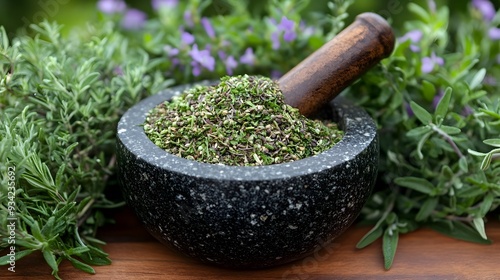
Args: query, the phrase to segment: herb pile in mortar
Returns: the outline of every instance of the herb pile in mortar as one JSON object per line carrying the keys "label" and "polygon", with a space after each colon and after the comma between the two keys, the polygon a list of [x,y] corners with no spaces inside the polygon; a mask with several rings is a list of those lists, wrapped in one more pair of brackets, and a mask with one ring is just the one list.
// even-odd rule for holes
{"label": "herb pile in mortar", "polygon": [[198,86],[185,92],[171,101],[159,105],[151,111],[144,126],[146,134],[156,145],[175,155],[192,160],[215,164],[248,166],[276,164],[302,159],[322,152],[330,148],[342,138],[342,133],[335,123],[324,123],[318,120],[311,120],[301,115],[298,110],[284,103],[283,95],[276,83],[269,78],[244,75],[245,76],[223,77],[217,86]]}

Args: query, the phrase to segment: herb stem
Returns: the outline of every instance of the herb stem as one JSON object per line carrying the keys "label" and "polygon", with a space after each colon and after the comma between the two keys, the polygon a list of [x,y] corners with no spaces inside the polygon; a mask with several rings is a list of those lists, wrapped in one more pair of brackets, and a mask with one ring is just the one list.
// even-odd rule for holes
{"label": "herb stem", "polygon": [[431,126],[432,130],[436,132],[446,140],[450,145],[454,151],[459,157],[459,158],[463,158],[464,156],[463,154],[458,147],[451,137],[437,126],[433,124],[431,124]]}

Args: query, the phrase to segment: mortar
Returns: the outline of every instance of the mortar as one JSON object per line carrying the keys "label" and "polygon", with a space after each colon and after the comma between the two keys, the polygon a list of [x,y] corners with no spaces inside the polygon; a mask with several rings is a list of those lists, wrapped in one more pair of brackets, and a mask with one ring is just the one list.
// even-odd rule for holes
{"label": "mortar", "polygon": [[327,245],[347,229],[357,217],[370,194],[377,174],[378,148],[376,127],[370,116],[362,109],[340,98],[333,99],[339,92],[373,65],[391,53],[394,43],[393,32],[383,19],[373,14],[361,14],[355,22],[281,78],[278,82],[288,104],[298,108],[305,115],[310,116],[320,113],[337,122],[344,133],[343,139],[332,148],[318,155],[293,162],[263,166],[231,166],[208,164],[186,159],[167,153],[149,140],[142,127],[148,111],[194,85],[184,85],[171,88],[145,99],[127,111],[120,120],[117,131],[117,156],[120,182],[126,200],[151,234],[162,243],[203,262],[234,268],[260,268],[278,265],[302,258]]}

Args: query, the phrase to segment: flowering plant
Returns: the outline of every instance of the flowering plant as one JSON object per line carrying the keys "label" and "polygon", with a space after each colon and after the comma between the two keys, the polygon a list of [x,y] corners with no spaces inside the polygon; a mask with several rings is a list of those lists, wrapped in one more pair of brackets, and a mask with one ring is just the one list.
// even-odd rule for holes
{"label": "flowering plant", "polygon": [[[171,85],[240,74],[258,74],[275,78],[287,71],[334,36],[343,28],[352,0],[336,0],[329,3],[327,12],[312,12],[308,9],[309,1],[270,1],[252,10],[250,1],[152,0],[154,15],[150,20],[145,12],[130,7],[121,0],[100,0],[97,5],[103,20],[64,37],[60,35],[60,26],[46,22],[31,26],[37,36],[20,35],[10,42],[4,30],[0,33],[0,170],[3,174],[0,195],[0,247],[9,249],[14,235],[18,259],[39,250],[57,277],[59,263],[66,258],[77,268],[93,273],[92,265],[109,264],[110,260],[99,247],[96,231],[107,220],[101,209],[120,206],[121,201],[111,201],[105,190],[114,184],[115,158],[113,151],[116,123],[123,112],[144,97]],[[342,93],[365,108],[378,123],[381,148],[380,170],[375,191],[363,211],[361,222],[375,225],[357,245],[361,248],[382,237],[386,269],[390,267],[394,259],[399,235],[426,226],[456,238],[488,244],[484,221],[493,218],[500,201],[500,80],[500,15],[489,0],[472,0],[465,11],[455,11],[455,16],[450,18],[450,8],[429,1],[425,8],[410,2],[407,7],[416,19],[394,27],[398,37],[394,53]],[[13,265],[9,255],[0,257],[0,264]],[[16,217],[15,231],[9,231],[8,226],[11,217]],[[391,15],[396,20],[405,9]]]}

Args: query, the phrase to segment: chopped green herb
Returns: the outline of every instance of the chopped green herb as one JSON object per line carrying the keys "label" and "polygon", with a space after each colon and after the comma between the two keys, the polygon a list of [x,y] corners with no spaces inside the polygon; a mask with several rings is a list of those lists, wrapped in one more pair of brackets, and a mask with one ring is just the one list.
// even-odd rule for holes
{"label": "chopped green herb", "polygon": [[144,127],[146,134],[156,145],[177,156],[206,163],[245,166],[277,164],[301,159],[318,154],[330,148],[341,139],[343,134],[335,123],[309,119],[301,115],[298,110],[284,103],[283,95],[276,83],[269,78],[244,75],[245,76],[223,77],[217,86],[197,86],[172,99],[154,108],[147,117]]}

